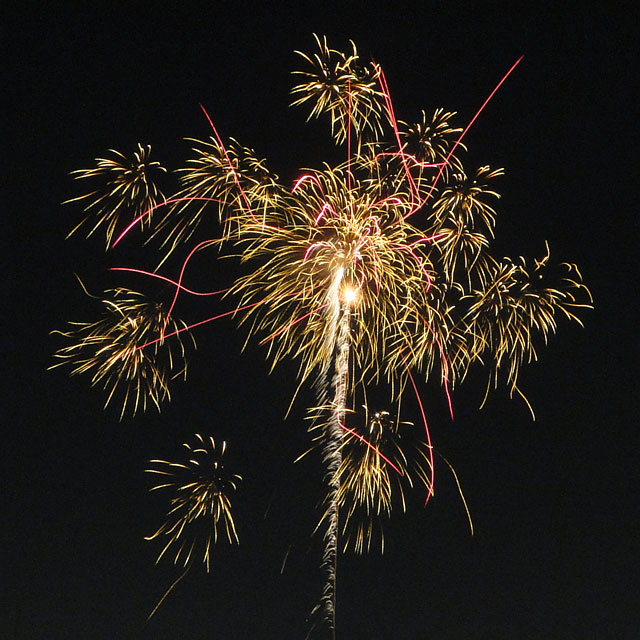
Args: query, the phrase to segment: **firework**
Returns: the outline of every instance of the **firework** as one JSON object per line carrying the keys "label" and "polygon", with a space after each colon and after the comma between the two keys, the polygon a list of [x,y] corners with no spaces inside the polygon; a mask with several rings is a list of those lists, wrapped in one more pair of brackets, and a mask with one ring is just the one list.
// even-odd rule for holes
{"label": "firework", "polygon": [[68,331],[54,331],[67,339],[71,344],[58,350],[55,357],[61,360],[56,366],[67,364],[71,366],[71,375],[84,374],[91,376],[91,386],[102,385],[107,393],[105,408],[118,393],[122,396],[121,419],[129,408],[134,415],[138,409],[146,410],[148,400],[159,409],[162,401],[170,398],[169,383],[173,378],[186,376],[185,344],[181,337],[182,333],[171,340],[165,340],[164,335],[180,333],[185,327],[184,323],[168,316],[162,305],[148,300],[142,294],[123,288],[107,290],[102,301],[102,318],[93,322],[70,322]]}
{"label": "firework", "polygon": [[311,56],[299,51],[296,52],[311,66],[311,70],[294,71],[295,75],[302,76],[305,81],[292,88],[292,95],[299,96],[291,106],[312,103],[309,119],[327,112],[330,116],[332,132],[338,144],[346,139],[350,126],[359,134],[367,130],[380,131],[384,108],[383,95],[379,87],[380,68],[374,63],[361,65],[355,44],[351,41],[352,53],[348,54],[329,48],[326,38],[314,35],[319,51]]}
{"label": "firework", "polygon": [[[400,120],[398,132],[402,143],[402,152],[413,159],[415,163],[422,167],[444,166],[447,178],[450,171],[462,171],[462,162],[453,154],[455,143],[464,129],[457,127],[453,127],[449,122],[456,116],[455,112],[448,112],[441,108],[437,108],[429,117],[423,109],[420,122],[410,123]],[[393,156],[397,154],[399,148],[389,145],[388,152]],[[461,149],[465,149],[464,145],[459,145]]]}
{"label": "firework", "polygon": [[[178,280],[156,275],[183,292],[182,277],[192,255],[205,246],[225,247],[246,269],[226,291],[224,300],[235,299],[233,309],[197,324],[231,314],[266,347],[273,366],[286,357],[299,362],[299,385],[313,378],[318,406],[311,413],[313,434],[319,442],[325,467],[326,497],[320,523],[324,538],[322,566],[326,579],[318,610],[335,639],[336,561],[341,534],[346,548],[368,552],[395,506],[406,509],[405,493],[418,484],[433,494],[433,450],[414,372],[445,387],[451,407],[450,388],[464,380],[474,363],[489,369],[489,387],[504,379],[511,392],[517,391],[519,367],[536,357],[536,345],[555,331],[558,316],[576,321],[579,309],[592,306],[590,295],[575,265],[551,266],[549,249],[540,260],[496,258],[490,252],[496,219],[494,183],[504,171],[485,165],[471,171],[464,167],[462,138],[519,61],[510,68],[465,128],[455,126],[455,113],[438,107],[413,124],[396,118],[384,71],[376,62],[362,63],[353,42],[349,53],[330,48],[325,37],[316,37],[317,53],[300,55],[306,67],[293,73],[302,81],[292,89],[293,105],[309,107],[309,119],[327,114],[334,142],[346,145],[343,162],[305,170],[292,185],[284,185],[255,152],[232,138],[226,145],[209,119],[214,135],[206,141],[192,140],[194,156],[179,173],[181,185],[151,235],[160,240],[164,258],[187,245],[207,218],[220,226],[220,236],[201,242],[187,254]],[[178,336],[186,327],[157,308],[143,307],[134,293],[116,289],[101,322],[74,325],[65,335],[75,341],[56,355],[73,364],[73,373],[91,372],[93,384],[103,382],[111,398],[117,388],[127,387],[124,406],[134,398],[134,409],[149,396],[156,405],[168,394],[166,382],[173,365],[161,369],[157,363],[170,335],[176,336],[181,361],[185,353]],[[154,462],[151,471],[168,479],[154,488],[175,490],[167,520],[150,539],[161,538],[165,544],[159,558],[170,551],[186,568],[197,554],[209,568],[210,551],[220,532],[231,542],[237,542],[228,496],[240,480],[222,469],[223,444],[217,451],[214,442],[198,436],[187,463]],[[106,223],[108,245],[123,209],[131,209],[142,223],[162,197],[146,176],[150,169],[161,169],[141,146],[132,163],[99,159],[98,169],[78,172],[78,178],[102,177],[107,187],[77,199],[92,198],[86,210],[95,217],[90,234]],[[414,426],[382,410],[355,413],[357,389],[383,383],[389,390],[388,406],[398,406],[408,384],[415,393],[426,433],[421,441]]]}
{"label": "firework", "polygon": [[[195,157],[188,161],[188,166],[179,170],[182,188],[172,200],[172,204],[153,232],[162,240],[161,246],[167,255],[186,243],[205,219],[223,223],[223,238],[232,232],[230,212],[251,212],[252,217],[274,201],[279,191],[278,176],[270,172],[264,159],[260,159],[253,150],[232,139],[226,147],[213,136],[207,141],[191,139]],[[212,215],[210,209],[213,203],[216,212]]]}
{"label": "firework", "polygon": [[230,472],[224,464],[223,459],[226,448],[225,441],[218,447],[211,436],[207,438],[195,433],[193,444],[183,443],[187,453],[185,462],[171,462],[152,459],[146,472],[160,476],[151,491],[165,490],[173,493],[165,522],[147,540],[161,540],[164,546],[159,554],[157,562],[169,551],[173,556],[173,562],[187,567],[195,556],[200,558],[209,572],[212,549],[218,538],[225,539],[232,544],[239,542],[231,511],[230,494],[238,488],[241,477]]}
{"label": "firework", "polygon": [[433,297],[434,268],[429,256],[431,240],[407,221],[403,216],[409,209],[407,204],[384,192],[379,184],[357,179],[343,166],[336,169],[308,172],[312,178],[296,191],[281,198],[282,209],[270,210],[265,225],[245,220],[240,241],[243,261],[253,261],[258,265],[237,281],[231,292],[239,295],[241,306],[260,300],[245,316],[244,322],[252,321],[252,330],[262,332],[275,362],[286,356],[300,357],[302,380],[329,358],[334,347],[328,336],[332,335],[334,321],[330,309],[346,295],[353,295],[350,335],[354,358],[364,373],[380,373],[380,366],[399,352],[409,353],[413,333],[426,322],[438,330],[447,324],[436,304],[429,302]]}
{"label": "firework", "polygon": [[167,172],[158,162],[150,161],[151,146],[138,143],[138,150],[128,157],[115,150],[109,150],[115,158],[96,158],[96,168],[77,170],[71,173],[78,180],[89,180],[99,184],[95,190],[65,202],[89,201],[84,210],[88,215],[68,234],[71,235],[83,226],[90,225],[87,238],[102,226],[106,227],[106,247],[110,248],[113,236],[122,216],[126,214],[131,220],[139,218],[142,224],[150,221],[152,210],[157,203],[164,200],[164,196],[155,183],[156,174]]}
{"label": "firework", "polygon": [[[233,221],[239,231],[236,241],[242,261],[253,266],[230,289],[246,312],[242,319],[265,343],[274,363],[287,356],[299,360],[301,381],[315,373],[320,410],[315,413],[316,428],[320,428],[328,491],[323,517],[325,545],[322,563],[327,579],[319,607],[330,629],[335,629],[335,572],[340,506],[346,509],[345,526],[356,523],[345,542],[360,551],[371,546],[373,520],[389,516],[392,503],[388,463],[381,464],[380,433],[394,433],[387,420],[367,421],[373,443],[345,432],[346,400],[353,396],[355,385],[385,380],[392,390],[392,400],[399,400],[412,368],[427,378],[435,372],[445,387],[463,379],[474,362],[486,364],[496,370],[506,368],[509,385],[514,389],[520,364],[533,353],[532,336],[552,332],[558,310],[572,320],[574,306],[588,306],[591,300],[577,301],[585,290],[574,267],[555,289],[533,286],[534,274],[506,259],[498,262],[489,252],[496,214],[490,202],[499,196],[491,184],[503,171],[485,165],[469,175],[456,151],[463,151],[460,130],[449,123],[454,114],[438,109],[414,125],[396,121],[383,72],[376,64],[360,68],[355,48],[350,56],[329,48],[325,39],[316,38],[320,52],[304,58],[314,70],[299,72],[307,82],[294,87],[295,105],[311,105],[310,118],[327,112],[335,141],[347,143],[347,161],[333,167],[306,171],[290,190],[281,189],[276,200],[263,206],[260,218],[236,209]],[[423,451],[413,472],[431,490],[427,475],[432,458]],[[394,457],[403,463],[402,450],[396,447]],[[544,260],[536,262],[536,274],[547,264]]]}
{"label": "firework", "polygon": [[343,551],[351,548],[357,553],[369,552],[377,530],[381,549],[384,550],[383,521],[390,518],[394,505],[406,512],[406,491],[414,488],[415,483],[422,485],[429,493],[432,489],[430,480],[431,458],[427,445],[418,435],[413,423],[395,418],[386,410],[369,412],[368,407],[364,405],[364,417],[360,416],[353,410],[347,412],[342,449],[342,460],[337,473],[339,482],[338,503],[342,519]]}
{"label": "firework", "polygon": [[469,351],[462,357],[471,360],[487,358],[487,354],[491,354],[491,378],[497,385],[499,369],[506,369],[507,383],[512,392],[516,389],[519,370],[522,364],[537,359],[535,342],[537,336],[545,345],[549,335],[555,332],[557,324],[556,318],[558,314],[582,324],[576,313],[578,309],[591,307],[591,297],[589,291],[582,282],[578,268],[571,264],[549,265],[550,252],[547,244],[545,255],[529,267],[524,257],[515,262],[507,258],[495,264],[488,284],[484,288],[474,291],[469,297],[471,302],[463,323],[471,340]]}

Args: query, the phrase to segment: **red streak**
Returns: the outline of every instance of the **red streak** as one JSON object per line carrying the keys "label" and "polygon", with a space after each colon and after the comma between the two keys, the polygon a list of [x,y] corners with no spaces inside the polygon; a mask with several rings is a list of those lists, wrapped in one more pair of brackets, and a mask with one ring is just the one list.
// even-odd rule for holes
{"label": "red streak", "polygon": [[116,239],[111,246],[115,247],[132,228],[146,216],[156,209],[163,206],[183,201],[201,200],[213,202],[222,202],[218,199],[205,197],[183,197],[163,201],[165,202],[157,204],[150,208],[132,221]]}
{"label": "red streak", "polygon": [[313,314],[329,306],[330,302],[329,302],[314,309],[282,328],[277,331],[261,341],[260,345],[266,344],[268,342],[272,340],[280,334],[285,332],[295,325],[308,317]]}
{"label": "red streak", "polygon": [[412,175],[410,173],[406,160],[406,154],[404,153],[402,144],[400,140],[399,131],[386,79],[382,68],[380,68],[380,84],[388,111],[398,147],[398,151],[410,185],[413,196],[418,197],[418,190]]}
{"label": "red streak", "polygon": [[124,271],[136,273],[156,278],[172,284],[181,290],[192,295],[201,296],[207,296],[225,293],[230,289],[208,292],[197,292],[189,289],[177,282],[168,278],[155,273],[133,268],[117,267],[115,268],[110,268],[110,270],[119,271]]}
{"label": "red streak", "polygon": [[[389,196],[373,204],[373,206],[390,205],[388,204],[399,206],[403,205],[403,201],[399,197],[395,196]],[[397,154],[392,154],[395,155]]]}
{"label": "red streak", "polygon": [[441,167],[429,191],[423,201],[419,202],[417,206],[405,216],[405,219],[421,208],[431,195],[444,170],[444,168],[453,154],[455,150],[480,114],[493,97],[498,90],[525,56],[521,56],[511,67],[502,78],[474,115],[446,157],[445,162]]}
{"label": "red streak", "polygon": [[194,254],[202,247],[206,245],[217,241],[213,240],[207,240],[202,242],[201,242],[193,248],[184,261],[181,269],[178,281],[178,287],[175,292],[174,297],[168,311],[167,317],[167,321],[171,314],[176,303],[180,290],[182,281],[186,267],[189,261]]}
{"label": "red streak", "polygon": [[374,451],[386,462],[400,475],[404,475],[400,469],[388,458],[381,453],[380,450],[373,445],[360,435],[353,430],[347,427],[341,422],[339,422],[341,428],[348,433],[352,435],[368,446],[368,447]]}
{"label": "red streak", "polygon": [[303,264],[307,259],[310,253],[317,248],[321,246],[327,246],[327,242],[315,242],[310,245],[305,252],[304,256],[303,257]]}
{"label": "red streak", "polygon": [[224,154],[239,191],[250,215],[255,223],[257,219],[254,215],[249,201],[245,193],[240,184],[237,171],[235,170],[220,136],[204,106],[201,104],[200,106],[207,119],[209,124],[212,129],[217,140]]}
{"label": "red streak", "polygon": [[137,347],[136,350],[139,350],[173,336],[185,331],[215,320],[234,314],[240,311],[260,304],[260,302],[255,302],[215,316],[209,318],[187,326],[170,333],[161,335],[160,337]]}
{"label": "red streak", "polygon": [[332,206],[328,203],[325,203],[318,214],[314,221],[314,226],[318,226],[317,225],[322,218],[323,218],[326,211],[329,210],[335,215],[336,215],[335,211]]}
{"label": "red streak", "polygon": [[[424,168],[433,168],[445,165],[448,163],[446,161],[434,163],[423,162],[418,160],[416,156],[404,152],[403,151],[401,155],[410,160],[417,166]],[[396,152],[380,152],[374,157],[385,156],[395,156],[400,155]]]}
{"label": "red streak", "polygon": [[347,90],[348,100],[348,108],[347,131],[347,187],[349,191],[351,188],[351,172],[350,168],[351,164],[351,125],[352,121],[351,110],[351,101],[350,80],[348,80],[348,86]]}
{"label": "red streak", "polygon": [[308,181],[312,181],[319,186],[322,192],[322,185],[316,176],[309,174],[304,174],[297,180],[292,189],[290,193],[294,193],[304,182]]}
{"label": "red streak", "polygon": [[432,445],[427,421],[422,401],[421,399],[414,379],[409,368],[405,364],[405,368],[411,382],[416,398],[418,402],[423,422],[425,429],[429,453],[431,469],[431,476],[430,481],[431,485],[425,501],[425,506],[434,494],[434,462],[433,449]]}
{"label": "red streak", "polygon": [[415,246],[429,242],[431,242],[445,236],[445,234],[441,233],[440,234],[436,234],[432,236],[424,238],[422,238],[410,243],[406,245],[411,247]]}

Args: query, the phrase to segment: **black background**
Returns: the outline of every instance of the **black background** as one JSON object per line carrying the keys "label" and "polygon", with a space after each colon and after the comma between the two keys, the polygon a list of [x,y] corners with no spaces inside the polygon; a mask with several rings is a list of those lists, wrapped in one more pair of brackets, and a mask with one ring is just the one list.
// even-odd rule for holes
{"label": "black background", "polygon": [[[436,498],[423,510],[420,501],[387,528],[385,555],[341,557],[338,586],[338,636],[343,639],[635,638],[640,627],[638,579],[637,422],[637,181],[635,99],[637,57],[630,48],[638,11],[601,8],[569,10],[517,3],[506,9],[459,2],[312,4],[213,2],[107,4],[92,9],[24,8],[4,21],[5,119],[3,224],[4,328],[1,335],[3,372],[3,545],[6,554],[0,635],[7,638],[303,638],[320,589],[319,544],[311,536],[321,491],[317,461],[292,462],[307,447],[303,396],[285,422],[283,418],[295,388],[294,366],[279,367],[269,376],[262,350],[252,346],[241,354],[244,334],[225,320],[198,328],[188,382],[174,386],[173,401],[162,410],[119,422],[117,406],[102,411],[102,394],[60,370],[46,371],[62,341],[48,331],[91,316],[92,307],[72,274],[77,272],[92,292],[119,285],[155,290],[144,279],[106,272],[108,266],[150,266],[153,257],[130,246],[105,256],[100,238],[63,240],[80,216],[79,208],[59,203],[80,193],[67,174],[113,148],[130,153],[138,141],[152,144],[155,157],[173,170],[188,157],[187,136],[206,137],[210,132],[198,104],[206,106],[221,134],[253,147],[286,182],[294,179],[299,168],[338,158],[323,121],[305,124],[306,112],[289,108],[290,71],[300,66],[292,50],[312,50],[312,33],[326,34],[337,49],[353,38],[363,58],[373,57],[385,70],[398,117],[409,121],[438,105],[458,112],[464,125],[518,56],[526,57],[468,133],[469,163],[504,166],[495,253],[540,257],[549,238],[553,258],[578,263],[595,299],[595,311],[584,313],[585,328],[563,324],[538,361],[524,371],[521,384],[538,416],[532,423],[524,403],[499,390],[480,413],[481,378],[455,391],[456,420],[452,422],[437,384],[423,391],[435,447],[456,467],[473,517],[476,535],[471,536],[453,478],[442,462],[436,470]],[[170,564],[153,565],[159,549],[142,539],[157,527],[166,507],[152,494],[143,470],[148,458],[171,458],[195,431],[229,442],[229,462],[245,479],[233,502],[241,545],[216,547],[211,574],[194,568],[148,623],[145,618],[178,573]],[[230,267],[203,259],[193,263],[187,287],[213,289]],[[179,313],[191,323],[221,309],[209,301],[185,299]]]}

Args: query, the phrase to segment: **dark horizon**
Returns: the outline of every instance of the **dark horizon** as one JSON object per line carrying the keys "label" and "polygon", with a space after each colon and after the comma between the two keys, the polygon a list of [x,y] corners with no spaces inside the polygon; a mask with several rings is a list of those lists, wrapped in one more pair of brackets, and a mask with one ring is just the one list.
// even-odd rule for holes
{"label": "dark horizon", "polygon": [[[64,368],[47,371],[62,340],[48,332],[91,317],[92,307],[73,274],[77,273],[91,292],[121,285],[142,290],[149,284],[137,276],[106,271],[110,266],[150,266],[150,249],[104,251],[103,238],[65,237],[81,218],[81,208],[59,203],[81,194],[68,172],[90,166],[110,149],[131,153],[139,142],[152,145],[154,157],[175,170],[190,156],[187,138],[211,135],[199,105],[204,105],[222,136],[252,147],[288,183],[301,169],[340,157],[323,120],[305,123],[306,111],[288,107],[297,50],[312,51],[315,32],[339,49],[353,39],[363,59],[374,58],[384,69],[398,118],[410,121],[437,107],[459,112],[457,124],[464,127],[514,61],[525,57],[466,135],[468,165],[501,166],[495,254],[540,258],[548,239],[553,259],[577,264],[594,297],[595,310],[581,314],[585,328],[559,320],[559,331],[522,372],[520,385],[536,412],[534,423],[524,402],[500,388],[479,411],[486,379],[478,372],[454,391],[455,421],[449,418],[446,399],[438,384],[422,385],[436,457],[435,498],[423,509],[424,496],[415,496],[407,514],[396,514],[385,531],[385,554],[341,555],[338,582],[338,639],[634,638],[640,625],[638,571],[636,319],[630,292],[637,278],[637,227],[630,139],[636,129],[628,105],[635,67],[626,20],[601,8],[589,12],[470,8],[463,3],[397,3],[378,8],[356,1],[330,11],[303,4],[282,8],[224,2],[198,9],[180,7],[137,13],[136,8],[14,11],[7,28],[9,119],[9,250],[4,263],[9,275],[2,346],[5,374],[5,608],[0,627],[7,638],[222,638],[303,638],[322,585],[318,564],[322,545],[312,536],[322,492],[320,463],[311,456],[292,462],[310,446],[304,418],[309,389],[283,419],[296,388],[294,364],[279,365],[270,376],[264,350],[252,344],[242,352],[246,333],[228,319],[195,330],[198,349],[191,357],[187,381],[172,386],[172,400],[162,410],[120,420],[117,404],[103,411],[104,395],[81,377],[69,378]],[[196,564],[148,623],[145,619],[180,571],[167,562],[154,566],[159,547],[143,540],[160,525],[166,505],[152,493],[144,470],[149,459],[175,457],[194,432],[228,441],[228,463],[245,479],[232,502],[241,545],[217,545],[209,574]],[[189,280],[205,289],[233,267],[201,260]],[[207,317],[207,302],[185,299],[182,313],[190,323]],[[473,536],[453,477],[441,456],[454,466],[473,517]]]}

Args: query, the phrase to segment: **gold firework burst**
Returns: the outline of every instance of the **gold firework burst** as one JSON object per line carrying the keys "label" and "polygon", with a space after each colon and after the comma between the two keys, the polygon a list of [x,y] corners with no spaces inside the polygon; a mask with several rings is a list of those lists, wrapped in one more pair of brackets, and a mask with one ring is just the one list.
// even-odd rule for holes
{"label": "gold firework burst", "polygon": [[311,70],[293,72],[304,78],[304,82],[297,85],[291,91],[292,95],[297,96],[291,106],[312,103],[309,118],[318,117],[323,113],[329,114],[331,122],[331,130],[337,143],[346,140],[348,127],[352,127],[358,135],[368,130],[379,132],[385,109],[383,95],[379,87],[380,68],[373,62],[363,65],[360,61],[355,44],[351,42],[352,52],[348,54],[329,48],[326,38],[314,35],[319,51],[311,56],[299,51],[295,52],[311,65]]}
{"label": "gold firework burst", "polygon": [[266,165],[266,160],[258,157],[255,151],[232,139],[225,147],[214,136],[207,141],[189,139],[193,144],[194,158],[188,160],[188,166],[177,171],[181,177],[182,189],[171,199],[172,203],[153,233],[162,239],[162,247],[167,255],[188,242],[203,220],[208,217],[210,222],[223,222],[223,238],[233,232],[229,224],[234,212],[250,211],[257,216],[267,206],[272,206],[281,188],[278,182],[278,176],[270,172]]}
{"label": "gold firework burst", "polygon": [[201,557],[208,573],[210,566],[212,549],[219,536],[232,544],[239,542],[231,511],[230,494],[237,489],[241,480],[240,476],[229,472],[223,460],[227,444],[223,441],[218,447],[212,438],[195,434],[193,444],[183,443],[187,459],[183,462],[170,462],[162,460],[150,460],[147,472],[159,476],[151,491],[165,490],[173,492],[165,522],[146,540],[160,539],[164,545],[158,557],[157,562],[171,549],[174,563],[187,567],[195,556]]}
{"label": "gold firework burst", "polygon": [[[149,400],[159,409],[162,401],[170,398],[169,383],[173,378],[186,375],[185,345],[181,337],[186,325],[182,322],[168,316],[162,305],[148,300],[141,294],[125,288],[107,290],[102,300],[103,310],[101,319],[93,322],[70,322],[68,331],[54,331],[73,343],[56,351],[55,357],[63,361],[53,366],[71,365],[71,375],[86,374],[91,377],[91,386],[102,385],[107,393],[105,408],[118,392],[122,395],[121,419],[129,408],[134,415],[139,408],[145,410]],[[173,338],[165,339],[169,334]]]}
{"label": "gold firework burst", "polygon": [[[402,151],[410,157],[415,164],[419,163],[426,166],[444,163],[446,179],[452,171],[463,171],[462,162],[452,153],[458,137],[463,132],[462,128],[454,127],[450,124],[450,120],[456,116],[455,112],[448,112],[441,108],[437,108],[429,118],[423,109],[421,121],[413,123],[399,121],[399,136],[403,144]],[[389,153],[395,154],[398,150],[391,145],[387,148]],[[465,146],[460,143],[459,148],[464,150]]]}
{"label": "gold firework burst", "polygon": [[536,337],[546,344],[549,335],[555,332],[558,314],[582,324],[576,313],[578,309],[591,307],[592,299],[588,288],[584,285],[578,268],[574,264],[562,263],[554,266],[549,263],[550,255],[548,244],[545,255],[530,266],[524,258],[515,261],[505,258],[494,266],[491,277],[483,288],[472,292],[468,297],[470,303],[465,317],[462,322],[465,332],[469,336],[468,349],[462,359],[466,360],[462,369],[467,368],[470,361],[479,360],[488,363],[492,372],[491,377],[497,385],[499,371],[505,368],[508,386],[513,393],[516,388],[520,366],[537,358],[535,342]]}
{"label": "gold firework burst", "polygon": [[[387,411],[370,412],[365,404],[364,409],[364,419],[359,425],[356,420],[353,427],[345,425],[346,431],[343,443],[343,457],[338,472],[340,487],[338,494],[339,507],[343,522],[344,550],[351,548],[357,553],[369,552],[377,530],[381,547],[384,551],[383,522],[391,516],[395,504],[404,512],[406,508],[405,492],[417,483],[423,486],[428,493],[432,491],[430,475],[431,464],[428,446],[416,436],[414,424],[394,417]],[[356,412],[349,412],[352,417]],[[350,419],[348,425],[355,421]]]}
{"label": "gold firework burst", "polygon": [[96,168],[72,171],[75,179],[82,180],[88,179],[99,184],[93,191],[65,202],[89,201],[84,210],[88,215],[70,232],[69,236],[85,225],[90,227],[86,237],[90,236],[99,228],[105,225],[106,243],[107,250],[111,245],[112,238],[123,215],[128,215],[127,223],[139,218],[142,225],[151,220],[151,212],[155,205],[164,200],[164,196],[155,183],[155,174],[167,171],[159,162],[150,160],[151,146],[138,143],[138,150],[128,157],[118,151],[111,149],[114,158],[96,158]]}
{"label": "gold firework burst", "polygon": [[342,302],[348,291],[353,296],[350,335],[354,359],[362,373],[377,376],[382,370],[392,377],[401,359],[411,352],[413,334],[428,323],[444,342],[447,324],[441,305],[434,301],[438,296],[431,254],[433,241],[405,218],[412,205],[396,193],[388,194],[378,182],[356,179],[353,161],[349,166],[308,172],[306,180],[289,194],[281,196],[278,207],[271,208],[263,224],[244,217],[239,243],[243,261],[252,260],[257,266],[237,281],[231,292],[240,295],[240,305],[245,306],[257,302],[246,314],[244,321],[251,321],[252,330],[262,333],[275,361],[285,356],[299,357],[301,361],[301,379],[305,378],[331,355],[326,337],[332,330],[332,316],[327,310]]}

